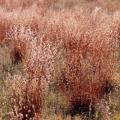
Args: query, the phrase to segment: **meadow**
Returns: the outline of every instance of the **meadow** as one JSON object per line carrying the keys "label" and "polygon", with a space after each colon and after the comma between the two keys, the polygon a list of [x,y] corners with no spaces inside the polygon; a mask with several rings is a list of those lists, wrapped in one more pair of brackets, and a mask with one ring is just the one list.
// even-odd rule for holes
{"label": "meadow", "polygon": [[0,0],[0,120],[120,120],[120,1],[118,0]]}

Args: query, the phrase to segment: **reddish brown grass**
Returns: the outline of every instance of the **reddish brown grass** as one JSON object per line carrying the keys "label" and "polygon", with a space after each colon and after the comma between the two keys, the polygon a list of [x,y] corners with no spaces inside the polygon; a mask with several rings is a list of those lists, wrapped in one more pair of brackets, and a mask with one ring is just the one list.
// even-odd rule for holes
{"label": "reddish brown grass", "polygon": [[[28,108],[30,107],[31,111],[29,116],[34,117],[36,112],[37,113],[41,112],[42,106],[41,108],[42,100],[43,96],[42,95],[45,88],[48,87],[48,83],[52,81],[58,82],[58,86],[63,95],[65,95],[67,99],[70,104],[70,107],[74,107],[75,104],[80,105],[84,104],[88,107],[94,105],[104,98],[104,96],[110,92],[112,88],[112,77],[115,70],[116,57],[115,53],[118,47],[119,31],[119,14],[110,14],[101,9],[96,7],[94,11],[90,12],[89,9],[80,8],[75,8],[72,10],[63,10],[56,12],[52,10],[45,12],[45,15],[41,14],[41,11],[38,12],[39,8],[33,7],[22,11],[13,11],[12,13],[6,12],[5,19],[6,21],[10,21],[9,29],[5,27],[4,23],[0,25],[4,33],[5,31],[5,40],[9,47],[11,51],[11,55],[14,63],[18,63],[20,61],[24,61],[25,73],[28,78],[23,84],[19,83],[15,85],[11,97],[15,99],[13,103],[17,108],[17,114],[22,113],[25,120],[26,111],[28,115]],[[23,81],[21,77],[19,79],[15,77],[14,80],[17,81]],[[16,85],[20,85],[20,89],[16,92]],[[1,40],[4,39],[4,34],[1,35]],[[33,9],[33,13],[31,13],[31,8]],[[26,107],[24,110],[24,105]]]}
{"label": "reddish brown grass", "polygon": [[43,93],[41,87],[42,89],[41,85],[41,81],[37,79],[31,80],[24,78],[20,76],[16,75],[16,77],[15,75],[13,79],[13,77],[9,77],[7,83],[9,80],[9,84],[7,85],[11,85],[11,88],[9,88],[10,92],[10,98],[13,112],[13,116],[10,116],[13,118],[17,120],[17,119],[24,120],[28,119],[28,120],[32,119],[41,115],[41,111],[43,106],[43,101],[42,103],[43,97]]}

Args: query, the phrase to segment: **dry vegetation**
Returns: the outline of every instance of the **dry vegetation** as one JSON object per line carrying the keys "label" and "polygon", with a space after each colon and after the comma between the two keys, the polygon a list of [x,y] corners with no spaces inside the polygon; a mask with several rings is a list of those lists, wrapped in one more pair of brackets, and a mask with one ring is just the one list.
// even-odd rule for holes
{"label": "dry vegetation", "polygon": [[119,62],[120,54],[120,22],[119,1],[115,0],[115,3],[109,0],[64,0],[11,0],[0,0],[0,88],[1,92],[0,97],[0,116],[2,120],[72,120],[73,118],[76,120],[87,119],[94,120],[120,120],[120,106],[119,108],[120,94]]}

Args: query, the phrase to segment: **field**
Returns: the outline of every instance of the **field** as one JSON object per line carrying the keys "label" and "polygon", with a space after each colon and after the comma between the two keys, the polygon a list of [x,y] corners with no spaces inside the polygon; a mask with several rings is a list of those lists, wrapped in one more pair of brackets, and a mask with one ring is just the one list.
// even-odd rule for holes
{"label": "field", "polygon": [[118,0],[0,0],[0,120],[120,120],[120,1]]}

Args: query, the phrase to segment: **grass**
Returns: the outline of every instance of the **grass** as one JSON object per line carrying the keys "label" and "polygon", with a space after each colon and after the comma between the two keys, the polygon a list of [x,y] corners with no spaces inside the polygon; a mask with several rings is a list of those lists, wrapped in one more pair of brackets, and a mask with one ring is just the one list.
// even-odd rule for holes
{"label": "grass", "polygon": [[[22,120],[32,119],[41,120],[73,120],[69,112],[70,110],[77,111],[84,104],[90,110],[94,106],[96,109],[96,119],[105,120],[110,116],[111,120],[119,119],[120,109],[119,105],[120,93],[119,85],[120,87],[119,68],[119,56],[120,24],[119,20],[120,16],[119,9],[119,1],[113,1],[107,0],[102,2],[94,0],[67,1],[59,0],[34,1],[33,0],[27,1],[14,1],[10,2],[9,0],[4,1],[0,0],[0,5],[0,57],[0,111],[1,119],[6,120],[10,119],[9,117],[20,120],[20,117],[23,117]],[[83,114],[74,115],[74,120],[91,119],[86,117],[83,111]],[[112,88],[111,85],[116,87],[114,91],[111,93]],[[97,7],[92,8],[93,6]]]}

